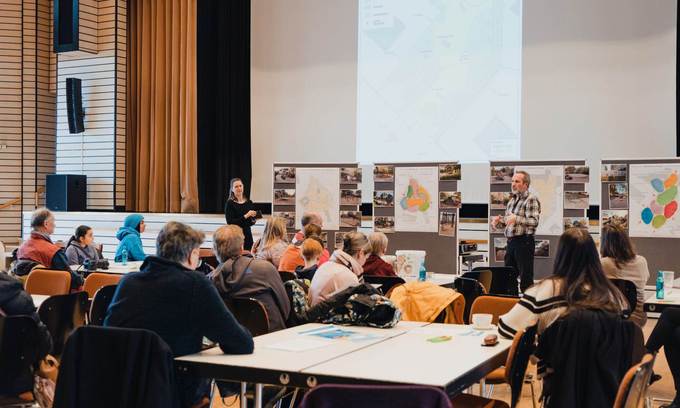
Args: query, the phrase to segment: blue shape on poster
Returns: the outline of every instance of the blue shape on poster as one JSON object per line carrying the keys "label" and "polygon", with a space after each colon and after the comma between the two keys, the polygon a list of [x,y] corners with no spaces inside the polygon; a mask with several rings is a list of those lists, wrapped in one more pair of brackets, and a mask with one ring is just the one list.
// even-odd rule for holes
{"label": "blue shape on poster", "polygon": [[660,193],[664,191],[664,185],[663,181],[657,178],[656,178],[651,181],[651,183],[652,187],[658,192]]}
{"label": "blue shape on poster", "polygon": [[646,224],[650,224],[650,223],[652,220],[654,215],[652,211],[649,207],[646,208],[642,210],[641,217],[642,221]]}

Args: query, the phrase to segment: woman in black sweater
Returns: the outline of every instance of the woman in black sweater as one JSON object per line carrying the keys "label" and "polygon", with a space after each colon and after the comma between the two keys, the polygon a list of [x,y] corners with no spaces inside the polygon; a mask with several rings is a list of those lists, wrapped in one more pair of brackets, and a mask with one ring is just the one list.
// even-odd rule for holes
{"label": "woman in black sweater", "polygon": [[245,239],[244,242],[244,249],[250,251],[253,244],[253,239],[251,230],[251,226],[255,224],[257,213],[254,209],[254,203],[244,195],[244,188],[242,180],[238,178],[233,178],[230,182],[230,190],[229,197],[225,206],[225,216],[227,224],[238,225],[243,231]]}

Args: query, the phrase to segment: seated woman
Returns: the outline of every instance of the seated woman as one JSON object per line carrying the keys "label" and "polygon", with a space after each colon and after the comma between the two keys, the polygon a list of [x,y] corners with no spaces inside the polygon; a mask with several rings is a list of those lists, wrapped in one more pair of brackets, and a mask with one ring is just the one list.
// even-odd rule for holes
{"label": "seated woman", "polygon": [[619,290],[609,281],[603,272],[595,244],[587,230],[572,227],[562,234],[559,241],[553,268],[553,275],[538,282],[526,290],[518,303],[507,313],[501,316],[499,322],[499,332],[503,337],[512,338],[517,331],[538,324],[538,333],[540,334],[560,317],[572,308],[586,308],[597,309],[620,314],[626,302]]}
{"label": "seated woman", "polygon": [[636,255],[631,241],[626,232],[620,225],[607,225],[602,228],[600,251],[602,267],[606,276],[610,278],[622,279],[632,281],[635,285],[637,289],[637,304],[630,318],[635,323],[642,328],[646,324],[647,316],[643,309],[645,299],[644,294],[645,286],[649,276],[649,271],[646,259],[640,255]]}
{"label": "seated woman", "polygon": [[140,214],[130,214],[125,218],[123,226],[117,232],[116,237],[120,242],[115,254],[114,262],[121,262],[123,258],[123,251],[127,252],[127,261],[141,261],[146,258],[146,254],[144,253],[141,238],[141,233],[143,233],[145,229],[144,217]]}
{"label": "seated woman", "polygon": [[320,266],[314,275],[309,291],[311,299],[311,306],[328,299],[337,293],[349,287],[356,286],[360,284],[359,278],[363,275],[363,265],[366,259],[366,249],[368,241],[363,233],[355,231],[347,233],[344,237],[342,249],[335,250],[329,261]]}
{"label": "seated woman", "polygon": [[256,259],[265,260],[273,264],[275,268],[278,268],[281,261],[282,256],[288,245],[286,241],[286,231],[285,220],[281,217],[273,217],[267,219],[262,238],[255,243],[252,251]]}
{"label": "seated woman", "polygon": [[310,236],[302,242],[301,248],[302,256],[304,260],[304,265],[297,267],[295,271],[298,278],[303,279],[307,279],[311,281],[318,268],[318,260],[323,251],[323,247],[321,239],[316,236]]}
{"label": "seated woman", "polygon": [[381,232],[374,232],[368,235],[368,256],[363,266],[365,276],[397,276],[392,266],[381,258],[387,250],[388,240],[385,234]]}
{"label": "seated woman", "polygon": [[[0,271],[0,309],[4,315],[9,316],[25,315],[33,319],[38,324],[38,337],[35,342],[37,348],[34,362],[33,360],[34,368],[38,366],[41,360],[45,358],[52,346],[52,342],[50,334],[47,328],[40,320],[31,296],[24,290],[21,282],[5,273]],[[26,372],[8,383],[0,383],[0,395],[17,397],[20,394],[32,391],[34,379],[32,372],[26,370]]]}
{"label": "seated woman", "polygon": [[71,265],[82,265],[87,260],[94,263],[100,259],[99,253],[93,244],[94,240],[92,227],[81,225],[76,228],[75,233],[68,242],[66,250],[66,255],[70,266]]}

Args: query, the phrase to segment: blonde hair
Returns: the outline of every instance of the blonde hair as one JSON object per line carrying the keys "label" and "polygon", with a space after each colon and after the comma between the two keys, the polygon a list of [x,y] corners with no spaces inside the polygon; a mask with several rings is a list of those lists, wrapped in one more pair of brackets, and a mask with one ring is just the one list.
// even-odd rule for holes
{"label": "blonde hair", "polygon": [[371,254],[378,255],[378,256],[385,252],[387,248],[388,242],[388,238],[384,233],[380,232],[374,232],[368,235],[368,246],[367,251]]}
{"label": "blonde hair", "polygon": [[286,235],[286,222],[284,218],[280,217],[272,216],[266,223],[260,243],[260,247],[262,247],[257,250],[267,248],[281,240],[285,241]]}
{"label": "blonde hair", "polygon": [[308,238],[303,241],[301,248],[301,252],[304,259],[308,261],[317,257],[323,252],[322,246],[317,239],[313,238]]}

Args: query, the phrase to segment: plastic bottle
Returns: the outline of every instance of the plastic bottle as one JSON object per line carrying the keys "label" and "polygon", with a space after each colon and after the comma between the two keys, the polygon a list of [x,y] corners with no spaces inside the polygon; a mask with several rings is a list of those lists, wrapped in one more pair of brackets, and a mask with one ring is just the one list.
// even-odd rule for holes
{"label": "plastic bottle", "polygon": [[426,281],[427,276],[427,272],[424,264],[424,260],[422,260],[420,266],[418,278],[419,281]]}
{"label": "plastic bottle", "polygon": [[663,273],[660,271],[658,271],[656,282],[656,298],[659,299],[663,299],[665,298],[664,287],[664,282]]}
{"label": "plastic bottle", "polygon": [[122,265],[127,265],[128,255],[128,253],[126,249],[123,249],[121,253],[121,261]]}

